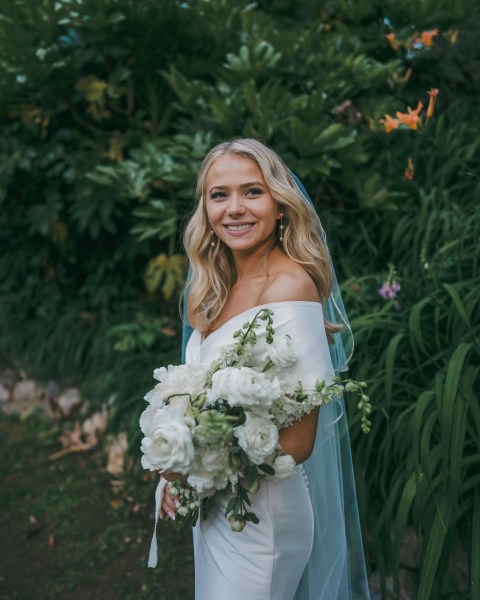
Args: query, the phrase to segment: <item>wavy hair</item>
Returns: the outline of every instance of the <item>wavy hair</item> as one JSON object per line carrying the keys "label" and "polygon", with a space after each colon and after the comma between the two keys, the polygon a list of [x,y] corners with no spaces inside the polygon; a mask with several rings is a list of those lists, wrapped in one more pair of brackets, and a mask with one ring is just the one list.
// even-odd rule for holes
{"label": "wavy hair", "polygon": [[[277,232],[271,246],[265,254],[265,263],[272,249],[277,246],[290,258],[302,266],[315,283],[324,308],[332,290],[333,279],[328,250],[322,236],[323,230],[317,213],[300,191],[283,160],[272,150],[256,139],[238,139],[218,144],[212,148],[205,157],[199,169],[196,188],[196,206],[184,232],[183,243],[192,269],[184,290],[188,289],[187,312],[188,319],[194,328],[205,334],[223,309],[229,292],[236,279],[236,268],[231,250],[220,239],[212,248],[211,243],[211,227],[207,218],[205,181],[208,172],[213,163],[225,154],[235,154],[255,161],[262,173],[267,188],[284,213],[285,226],[282,243]],[[331,344],[332,335],[342,327],[325,321],[326,333]]]}

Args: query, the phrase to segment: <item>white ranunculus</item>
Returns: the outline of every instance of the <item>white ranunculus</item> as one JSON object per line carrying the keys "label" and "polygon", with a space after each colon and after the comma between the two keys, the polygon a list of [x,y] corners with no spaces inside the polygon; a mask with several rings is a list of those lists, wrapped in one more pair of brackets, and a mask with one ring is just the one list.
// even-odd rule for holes
{"label": "white ranunculus", "polygon": [[144,470],[156,471],[157,469],[157,467],[156,467],[149,462],[145,455],[142,455],[141,460],[141,464]]}
{"label": "white ranunculus", "polygon": [[159,382],[155,387],[145,395],[144,399],[151,404],[158,407],[162,406],[169,397],[174,395],[176,399],[184,398],[186,402],[194,398],[203,391],[208,367],[200,364],[196,365],[187,364],[189,365],[172,365],[155,369],[153,375]]}
{"label": "white ranunculus", "polygon": [[285,455],[278,455],[272,465],[276,475],[272,476],[276,479],[285,479],[293,475],[295,468],[296,464],[294,459],[291,455],[287,454]]}
{"label": "white ranunculus", "polygon": [[284,368],[290,367],[296,363],[298,358],[298,353],[293,344],[289,335],[285,335],[281,336],[274,336],[273,342],[267,345],[267,350],[263,356],[263,360],[269,358],[277,367]]}
{"label": "white ranunculus", "polygon": [[192,432],[187,421],[183,415],[167,406],[160,408],[149,406],[142,414],[140,420],[141,429],[145,436],[141,443],[141,449],[143,453],[142,464],[144,468],[178,472],[187,474],[194,456],[194,448],[192,438]]}
{"label": "white ranunculus", "polygon": [[151,424],[154,416],[158,411],[159,409],[153,406],[148,406],[142,413],[139,421],[141,430],[144,435],[147,435],[147,431],[150,431]]}
{"label": "white ranunculus", "polygon": [[261,464],[274,452],[278,439],[278,432],[277,428],[270,419],[264,417],[253,415],[247,413],[246,421],[244,425],[239,426],[234,429],[235,434],[238,439],[239,446],[245,451],[250,461],[257,465]]}
{"label": "white ranunculus", "polygon": [[199,454],[202,466],[207,472],[215,473],[224,469],[228,462],[228,449],[222,445],[218,447],[208,447],[203,449]]}
{"label": "white ranunculus", "polygon": [[213,447],[205,447],[197,448],[195,458],[189,472],[188,478],[188,482],[197,492],[201,494],[210,489],[224,489],[229,482],[235,483],[239,479],[229,464],[229,459],[228,448],[224,446]]}
{"label": "white ranunculus", "polygon": [[191,404],[190,403],[188,396],[176,396],[169,401],[169,406],[174,410],[184,415]]}
{"label": "white ranunculus", "polygon": [[275,400],[279,398],[281,394],[281,388],[279,380],[276,378],[271,379],[264,374],[248,367],[228,367],[215,372],[212,378],[212,387],[208,394],[208,400],[210,403],[220,398],[227,400],[230,406],[240,406],[246,408],[252,408],[258,406],[269,408]]}

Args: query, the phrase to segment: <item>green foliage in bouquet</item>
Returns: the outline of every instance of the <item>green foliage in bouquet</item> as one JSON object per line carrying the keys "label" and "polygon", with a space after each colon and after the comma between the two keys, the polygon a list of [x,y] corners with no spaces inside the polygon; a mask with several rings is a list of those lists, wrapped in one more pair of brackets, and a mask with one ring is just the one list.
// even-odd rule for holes
{"label": "green foliage in bouquet", "polygon": [[[11,0],[0,7],[0,353],[41,376],[80,381],[97,397],[116,392],[116,423],[129,421],[133,447],[141,403],[137,390],[148,387],[152,365],[178,361],[179,339],[176,299],[182,281],[181,232],[192,205],[195,177],[201,158],[214,143],[236,136],[255,136],[272,146],[304,181],[322,218],[352,320],[357,348],[351,368],[357,378],[369,381],[374,410],[370,437],[360,436],[361,416],[351,414],[351,432],[370,566],[384,578],[393,573],[398,597],[399,554],[406,523],[416,528],[420,549],[418,598],[478,597],[480,565],[479,394],[479,186],[480,137],[476,120],[480,74],[479,12],[475,0],[395,2],[330,0],[233,2],[227,0],[147,1]],[[463,579],[450,561],[460,553],[469,569]],[[433,114],[427,119],[430,90],[439,89]]]}

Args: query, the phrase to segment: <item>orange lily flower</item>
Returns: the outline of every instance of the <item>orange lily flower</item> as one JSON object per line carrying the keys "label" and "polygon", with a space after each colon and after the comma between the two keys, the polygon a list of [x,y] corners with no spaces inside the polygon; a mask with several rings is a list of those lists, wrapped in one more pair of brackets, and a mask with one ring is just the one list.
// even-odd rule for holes
{"label": "orange lily flower", "polygon": [[423,109],[423,104],[420,100],[417,107],[414,111],[409,106],[407,109],[408,113],[397,112],[396,115],[400,123],[406,125],[413,130],[417,130],[419,122],[421,124],[419,113]]}
{"label": "orange lily flower", "polygon": [[407,167],[404,172],[404,175],[407,180],[411,181],[414,179],[415,171],[413,162],[411,158],[409,156]]}
{"label": "orange lily flower", "polygon": [[399,125],[400,125],[400,121],[397,119],[392,118],[391,116],[386,114],[385,119],[380,120],[380,122],[384,124],[385,129],[386,133],[390,133],[394,130],[398,129]]}
{"label": "orange lily flower", "polygon": [[436,99],[439,92],[440,91],[436,88],[432,88],[432,89],[428,91],[429,97],[429,102],[426,116],[427,120],[431,118],[433,116],[435,107]]}
{"label": "orange lily flower", "polygon": [[395,35],[394,33],[390,33],[386,35],[386,36],[393,50],[398,50],[399,46],[398,41],[397,43]]}
{"label": "orange lily flower", "polygon": [[429,47],[432,46],[433,42],[433,38],[439,35],[439,30],[440,29],[436,28],[435,29],[424,31],[416,41],[422,43],[425,47]]}

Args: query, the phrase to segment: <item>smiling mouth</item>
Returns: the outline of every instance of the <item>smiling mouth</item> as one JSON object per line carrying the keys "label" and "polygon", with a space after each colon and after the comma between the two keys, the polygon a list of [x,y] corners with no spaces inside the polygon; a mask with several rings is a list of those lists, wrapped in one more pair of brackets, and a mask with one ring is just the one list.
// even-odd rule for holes
{"label": "smiling mouth", "polygon": [[225,228],[230,231],[242,231],[247,230],[253,227],[255,225],[252,223],[245,223],[247,224],[235,225],[225,225]]}

